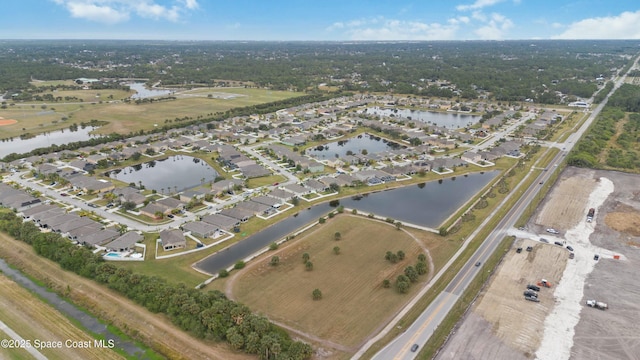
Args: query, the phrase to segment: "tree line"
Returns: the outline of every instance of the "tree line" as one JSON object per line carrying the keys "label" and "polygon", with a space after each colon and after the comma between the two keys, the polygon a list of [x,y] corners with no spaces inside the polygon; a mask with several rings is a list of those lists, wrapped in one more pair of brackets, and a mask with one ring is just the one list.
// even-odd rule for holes
{"label": "tree line", "polygon": [[265,317],[252,313],[248,307],[228,299],[219,291],[202,291],[187,287],[183,284],[174,285],[159,277],[138,274],[128,269],[118,267],[104,260],[86,247],[73,244],[68,240],[53,232],[43,233],[33,222],[23,222],[21,218],[11,211],[0,211],[0,230],[7,233],[16,239],[31,245],[37,254],[58,263],[62,268],[105,285],[119,292],[152,312],[166,314],[175,325],[199,338],[215,341],[227,341],[233,349],[256,355],[261,359],[287,359],[296,360],[309,359],[313,352],[310,345],[297,341],[292,341],[287,333],[273,324]]}

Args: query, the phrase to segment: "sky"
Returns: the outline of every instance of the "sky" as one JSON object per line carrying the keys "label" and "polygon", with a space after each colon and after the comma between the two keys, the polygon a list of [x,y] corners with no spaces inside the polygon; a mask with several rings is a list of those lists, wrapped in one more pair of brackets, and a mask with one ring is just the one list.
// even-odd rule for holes
{"label": "sky", "polygon": [[636,0],[13,0],[4,0],[0,11],[0,39],[121,39],[154,40],[227,40],[286,41],[379,41],[402,40],[507,40],[534,39],[640,39],[640,1]]}

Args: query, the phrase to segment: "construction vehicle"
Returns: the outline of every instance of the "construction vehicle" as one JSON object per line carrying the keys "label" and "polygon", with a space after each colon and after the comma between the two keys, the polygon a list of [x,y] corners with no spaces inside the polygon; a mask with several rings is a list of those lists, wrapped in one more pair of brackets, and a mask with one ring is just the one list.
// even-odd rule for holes
{"label": "construction vehicle", "polygon": [[594,300],[587,300],[586,303],[587,306],[593,307],[601,310],[605,310],[608,309],[608,304]]}
{"label": "construction vehicle", "polygon": [[595,215],[595,208],[590,208],[587,215],[587,222],[592,222],[593,219]]}
{"label": "construction vehicle", "polygon": [[546,280],[545,279],[541,279],[541,281],[536,284],[540,287],[552,288],[552,284]]}
{"label": "construction vehicle", "polygon": [[536,302],[540,302],[540,301],[537,297],[529,296],[525,296],[525,299],[531,301]]}

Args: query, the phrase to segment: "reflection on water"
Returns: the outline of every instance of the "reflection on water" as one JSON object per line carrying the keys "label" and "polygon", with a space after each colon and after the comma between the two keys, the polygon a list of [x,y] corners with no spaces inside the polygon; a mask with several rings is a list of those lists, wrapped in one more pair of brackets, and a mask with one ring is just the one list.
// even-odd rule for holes
{"label": "reflection on water", "polygon": [[160,193],[169,194],[212,183],[219,174],[205,162],[197,158],[181,155],[177,155],[162,159],[158,159],[124,168],[111,171],[108,176],[127,183],[142,184],[148,189],[153,189]]}
{"label": "reflection on water", "polygon": [[415,120],[423,122],[427,124],[450,128],[461,128],[470,126],[480,121],[481,116],[457,113],[458,112],[437,112],[417,110],[401,109],[386,109],[378,107],[373,107],[358,111],[361,113],[373,115],[387,116],[409,120]]}
{"label": "reflection on water", "polygon": [[0,158],[1,158],[12,153],[19,153],[17,154],[27,153],[39,148],[46,148],[55,145],[60,145],[72,142],[85,141],[94,136],[89,133],[96,128],[92,127],[79,127],[75,130],[66,129],[44,133],[28,139],[15,138],[12,140],[5,140],[4,142],[0,142]]}

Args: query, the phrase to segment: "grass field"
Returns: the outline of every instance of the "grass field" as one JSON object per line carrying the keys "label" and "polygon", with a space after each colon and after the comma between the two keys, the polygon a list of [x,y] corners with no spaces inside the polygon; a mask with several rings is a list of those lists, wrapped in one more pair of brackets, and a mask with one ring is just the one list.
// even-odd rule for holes
{"label": "grass field", "polygon": [[[410,293],[418,289],[419,285],[413,285],[409,294],[400,294],[393,288],[382,288],[383,279],[389,279],[393,284],[397,275],[401,274],[406,266],[415,264],[422,249],[416,241],[403,232],[388,224],[345,214],[329,220],[325,224],[317,226],[311,233],[276,252],[271,252],[261,261],[254,263],[238,274],[232,293],[239,301],[277,321],[306,333],[349,347],[357,346],[378,327],[388,320],[411,297]],[[404,261],[392,264],[384,258],[387,251],[397,252],[403,250],[407,255]],[[307,272],[302,259],[303,253],[308,253],[314,269]],[[322,300],[312,300],[312,291],[317,288],[322,291]],[[280,256],[280,264],[276,266],[268,265],[273,255]],[[340,252],[337,256],[332,249],[336,246],[340,247]],[[336,241],[333,235],[340,231],[341,239]],[[424,281],[427,276],[422,276],[419,281]]]}
{"label": "grass field", "polygon": [[[110,123],[95,132],[102,134],[135,132],[142,129],[147,130],[178,118],[192,118],[205,117],[234,108],[254,105],[281,100],[303,95],[302,93],[256,89],[234,88],[214,88],[210,89],[200,89],[196,92],[188,92],[189,96],[176,93],[176,100],[139,104],[119,101],[129,95],[125,92],[120,90],[62,90],[50,94],[55,96],[83,98],[83,103],[73,99],[68,102],[34,102],[9,104],[5,109],[0,109],[0,117],[7,119],[16,119],[18,123],[2,127],[2,138],[17,137],[26,132],[33,134],[67,128],[74,123],[89,122],[93,119],[108,121]],[[238,94],[227,99],[206,97],[209,93],[216,94]]]}
{"label": "grass field", "polygon": [[[0,294],[0,320],[24,339],[30,341],[32,345],[36,339],[44,341],[89,341],[93,342],[93,337],[76,326],[59,312],[5,276],[0,274],[0,286],[2,290]],[[93,358],[108,359],[122,359],[123,357],[110,349],[88,348],[70,348],[64,347],[57,349],[44,349],[38,350],[49,359]],[[25,351],[19,350],[0,349],[0,358],[18,358],[29,359],[32,357]],[[1,333],[0,338],[5,339],[10,339],[5,333]]]}

